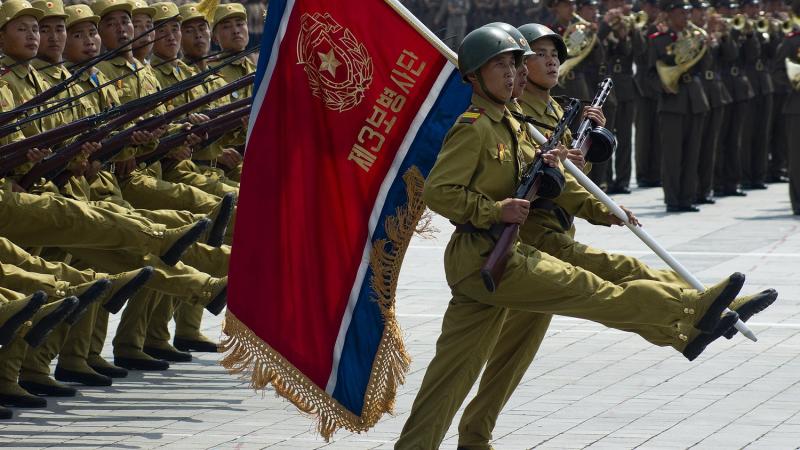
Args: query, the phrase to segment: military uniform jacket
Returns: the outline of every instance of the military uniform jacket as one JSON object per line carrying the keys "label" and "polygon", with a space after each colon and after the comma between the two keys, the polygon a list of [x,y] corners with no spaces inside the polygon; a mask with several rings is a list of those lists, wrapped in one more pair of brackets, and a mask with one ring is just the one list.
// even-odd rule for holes
{"label": "military uniform jacket", "polygon": [[[192,158],[199,161],[207,161],[214,160],[222,154],[222,149],[227,146],[240,144],[244,142],[244,136],[240,135],[244,133],[235,132],[227,134],[212,144],[194,152]],[[210,74],[202,84],[195,88],[200,96],[208,94],[227,85],[227,82],[218,74]],[[228,95],[208,104],[206,108],[214,108],[222,106],[229,103],[232,97]],[[184,61],[193,75],[200,72],[200,69],[191,65],[189,61]]]}
{"label": "military uniform jacket", "polygon": [[[219,74],[228,84],[245,76],[255,72],[256,68],[255,66],[249,58],[243,57],[224,67],[220,70]],[[233,101],[252,96],[252,84],[246,88],[238,90],[231,94]],[[230,54],[225,53],[218,59],[223,60],[231,56]],[[216,64],[212,63],[210,64],[213,66]]]}
{"label": "military uniform jacket", "polygon": [[636,68],[636,73],[634,76],[634,83],[640,96],[653,100],[657,100],[660,90],[653,88],[657,83],[657,75],[655,72],[655,67],[649,65],[650,63],[650,37],[658,32],[655,26],[652,23],[646,27],[646,31],[634,30],[631,39],[633,58]]}
{"label": "military uniform jacket", "polygon": [[[520,142],[528,137],[522,125],[514,119],[505,107],[502,112],[495,110],[494,104],[479,96],[473,94],[471,107],[457,121],[447,134],[435,164],[426,180],[423,193],[425,202],[430,209],[458,224],[471,224],[475,227],[487,230],[493,225],[500,222],[501,212],[500,201],[513,196],[524,165],[534,161],[533,145],[521,147]],[[454,285],[479,269],[486,255],[494,245],[489,233],[454,233],[445,251],[445,267],[448,284]]]}
{"label": "military uniform jacket", "polygon": [[77,83],[84,91],[88,91],[99,88],[93,92],[84,97],[92,106],[95,110],[100,112],[105,111],[120,105],[121,103],[116,90],[113,86],[108,84],[110,80],[97,68],[94,67],[81,74]]}
{"label": "military uniform jacket", "polygon": [[[10,57],[6,56],[0,59],[0,65],[11,68],[0,77],[7,85],[14,97],[14,103],[18,106],[30,100],[40,93],[52,86],[31,66],[27,64],[19,64]],[[61,112],[60,112],[29,122],[22,126],[21,130],[26,137],[30,137],[43,131],[51,129],[66,122]],[[42,111],[42,108],[34,108],[30,113]]]}
{"label": "military uniform jacket", "polygon": [[[784,41],[780,45],[776,54],[776,59],[782,63],[775,69],[785,81],[789,85],[789,81],[786,73],[785,60],[788,56],[792,62],[800,63],[800,32],[795,32],[788,34]],[[800,114],[800,90],[793,88],[788,95],[784,104],[782,112],[785,114],[791,114],[793,115]]]}
{"label": "military uniform jacket", "polygon": [[[785,61],[777,56],[781,46],[786,39],[781,31],[776,31],[770,35],[770,39],[766,47],[768,51],[767,57],[768,61],[767,66],[772,79],[773,87],[776,94],[786,95],[793,89],[785,76]],[[781,66],[784,70],[783,73],[780,72]]]}
{"label": "military uniform jacket", "polygon": [[[95,114],[100,111],[95,109],[93,104],[85,97],[76,98],[85,91],[78,83],[72,83],[54,98],[61,100],[70,98],[77,99],[73,101],[70,108],[66,108],[62,112],[64,119],[67,123],[85,117]],[[71,76],[70,72],[61,64],[54,65],[41,59],[36,58],[30,62],[47,83],[52,86],[58,85]]]}
{"label": "military uniform jacket", "polygon": [[[151,60],[152,70],[161,87],[166,88],[189,78],[194,74],[191,69],[185,62],[177,60],[171,63],[164,63],[164,59],[154,54]],[[193,88],[170,100],[166,103],[167,110],[185,104],[197,98],[202,95],[202,91],[197,90],[197,88]]]}
{"label": "military uniform jacket", "polygon": [[736,57],[730,60],[724,58],[720,60],[720,70],[723,81],[732,97],[734,102],[747,101],[755,96],[752,85],[748,77],[744,71],[741,63],[745,49],[743,49],[744,38],[740,32],[736,30],[730,30],[729,39],[736,49]]}
{"label": "military uniform jacket", "polygon": [[[682,114],[700,114],[709,111],[709,104],[701,83],[699,79],[689,73],[685,73],[678,85],[678,94],[672,94],[665,91],[659,79],[658,88],[661,92],[658,104],[658,111]],[[670,65],[674,65],[674,56],[669,54],[668,46],[677,40],[678,34],[672,30],[651,35],[650,66],[655,68],[657,60]]]}
{"label": "military uniform jacket", "polygon": [[[570,173],[564,172],[566,183],[563,191],[553,202],[570,216],[576,216],[584,219],[592,223],[608,225],[607,221],[610,211],[598,200],[582,187]],[[526,222],[521,228],[520,232],[524,242],[536,242],[535,237],[548,230],[567,233],[573,237],[575,232],[574,225],[565,230],[553,211],[539,208],[533,208]],[[563,115],[563,108],[552,98],[546,103],[525,90],[518,103],[523,114],[554,128]],[[568,130],[561,142],[569,148],[572,138]],[[542,128],[538,129],[546,138],[553,132]],[[584,170],[588,172],[591,166],[588,162]]]}
{"label": "military uniform jacket", "polygon": [[614,92],[619,102],[629,102],[635,100],[636,96],[636,88],[634,84],[633,73],[634,51],[634,41],[643,39],[640,33],[636,30],[631,30],[628,35],[621,38],[616,37],[607,39],[608,60],[608,64],[607,68],[614,84]]}
{"label": "military uniform jacket", "polygon": [[719,73],[719,61],[723,59],[729,60],[736,57],[736,49],[729,39],[724,37],[714,45],[709,46],[704,56],[691,70],[692,74],[699,79],[700,79],[707,97],[710,108],[718,108],[731,103],[732,98]]}
{"label": "military uniform jacket", "polygon": [[744,61],[745,72],[750,80],[755,95],[768,95],[774,93],[774,87],[772,82],[772,78],[768,71],[768,64],[766,42],[761,33],[754,32],[746,36],[742,47],[742,54]]}

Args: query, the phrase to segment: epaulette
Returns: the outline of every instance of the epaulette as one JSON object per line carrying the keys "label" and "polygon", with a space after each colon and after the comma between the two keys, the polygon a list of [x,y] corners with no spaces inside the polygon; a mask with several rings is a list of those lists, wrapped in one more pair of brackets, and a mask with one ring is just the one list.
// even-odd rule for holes
{"label": "epaulette", "polygon": [[478,118],[484,113],[484,109],[477,107],[471,107],[458,118],[458,123],[462,123],[471,124],[478,120]]}
{"label": "epaulette", "polygon": [[800,35],[800,31],[796,30],[793,31],[785,35],[787,36],[784,36],[788,39],[794,37],[798,35]]}
{"label": "epaulette", "polygon": [[656,32],[649,34],[648,37],[650,39],[654,39],[666,33],[661,31],[656,31]]}

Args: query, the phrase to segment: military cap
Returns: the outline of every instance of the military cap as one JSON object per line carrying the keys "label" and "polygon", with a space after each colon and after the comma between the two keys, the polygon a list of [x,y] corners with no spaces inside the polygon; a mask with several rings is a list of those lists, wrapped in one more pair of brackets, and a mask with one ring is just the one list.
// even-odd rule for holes
{"label": "military cap", "polygon": [[570,3],[574,3],[574,0],[545,0],[545,6],[549,8],[555,7],[558,3],[563,2]]}
{"label": "military cap", "polygon": [[576,0],[575,3],[577,8],[580,8],[584,6],[595,6],[595,7],[599,6],[599,1],[597,0]]}
{"label": "military cap", "polygon": [[561,35],[558,34],[549,28],[543,25],[535,23],[531,23],[520,26],[518,29],[528,42],[531,47],[535,41],[546,38],[551,40],[554,44],[558,52],[560,63],[563,63],[568,57],[568,51],[565,43]]}
{"label": "military cap", "polygon": [[722,8],[737,9],[739,8],[739,4],[734,0],[718,0],[715,6],[717,8]]}
{"label": "military cap", "polygon": [[155,16],[153,18],[154,22],[158,22],[168,20],[176,20],[181,21],[181,17],[178,8],[176,4],[171,2],[160,2],[152,4],[152,6],[156,12]]}
{"label": "military cap", "polygon": [[38,20],[44,15],[44,11],[33,7],[27,0],[7,0],[0,5],[0,30],[9,22],[17,18],[24,16],[32,16]]}
{"label": "military cap", "polygon": [[792,5],[791,3],[791,8],[795,15],[800,15],[800,0],[793,0]]}
{"label": "military cap", "polygon": [[468,75],[477,71],[485,64],[494,57],[504,53],[511,52],[515,59],[515,63],[518,67],[522,62],[524,51],[518,42],[509,34],[500,28],[485,26],[476,29],[467,34],[461,43],[458,52],[458,67],[463,79],[466,80]]}
{"label": "military cap", "polygon": [[72,5],[65,8],[65,14],[67,15],[66,22],[66,28],[68,29],[72,26],[84,22],[90,22],[96,25],[100,22],[100,17],[94,14],[91,8],[86,5],[81,4],[79,5]]}
{"label": "military cap", "polygon": [[688,0],[659,0],[659,8],[663,11],[667,12],[676,9],[681,9],[688,10],[692,8],[692,7]]}
{"label": "military cap", "polygon": [[179,13],[181,17],[181,22],[186,22],[191,20],[198,19],[207,20],[204,14],[199,11],[197,3],[188,3],[179,7]]}
{"label": "military cap", "polygon": [[36,0],[30,4],[35,8],[42,10],[44,14],[39,20],[50,18],[62,18],[66,20],[67,16],[64,10],[64,6],[62,0]]}
{"label": "military cap", "polygon": [[220,5],[216,8],[212,25],[212,30],[218,24],[224,20],[231,17],[237,17],[247,19],[247,14],[243,4],[237,3],[230,3],[226,4]]}
{"label": "military cap", "polygon": [[702,9],[709,8],[710,4],[705,0],[692,0],[690,1],[692,8],[697,9]]}
{"label": "military cap", "polygon": [[503,30],[512,36],[517,41],[519,45],[525,52],[523,56],[530,56],[534,54],[529,45],[526,39],[521,32],[511,25],[507,23],[501,22],[493,22],[483,26],[486,27],[495,27],[499,28]]}
{"label": "military cap", "polygon": [[128,0],[96,0],[91,6],[94,13],[101,18],[110,13],[116,11],[124,11],[131,15],[132,13],[133,6]]}
{"label": "military cap", "polygon": [[741,2],[741,6],[751,5],[760,6],[762,4],[760,0],[742,0]]}
{"label": "military cap", "polygon": [[132,15],[143,14],[148,16],[154,18],[156,14],[156,8],[153,7],[147,4],[147,2],[143,0],[128,0],[132,5]]}

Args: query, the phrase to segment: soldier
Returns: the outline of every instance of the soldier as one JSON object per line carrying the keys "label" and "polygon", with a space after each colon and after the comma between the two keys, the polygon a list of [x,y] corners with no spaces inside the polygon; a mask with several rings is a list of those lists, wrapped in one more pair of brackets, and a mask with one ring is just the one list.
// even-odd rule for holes
{"label": "soldier", "polygon": [[730,61],[736,58],[736,48],[727,35],[720,30],[721,25],[718,16],[713,17],[713,22],[709,23],[707,12],[709,4],[702,0],[692,0],[691,21],[697,26],[708,30],[707,50],[704,56],[692,69],[693,75],[701,80],[710,108],[703,127],[701,149],[698,161],[697,192],[695,200],[695,204],[712,204],[716,201],[712,198],[713,178],[717,155],[721,154],[720,143],[720,138],[723,131],[722,125],[728,105],[733,101],[719,74],[721,60]]}
{"label": "soldier", "polygon": [[[753,39],[748,38],[742,30],[729,25],[724,32],[729,35],[729,39],[736,46],[737,54],[736,58],[731,60],[723,59],[721,63],[722,79],[732,97],[733,102],[729,106],[721,127],[725,132],[721,139],[721,145],[722,151],[717,160],[714,178],[714,193],[716,197],[739,196],[747,196],[740,188],[742,173],[742,159],[744,129],[752,125],[748,117],[748,102],[755,97],[754,89],[748,76],[741,65],[745,53],[753,53],[752,47],[757,42]],[[738,10],[739,4],[732,0],[720,0],[717,4],[717,12],[727,19],[732,19]]]}
{"label": "soldier", "polygon": [[659,92],[655,87],[657,83],[654,67],[649,66],[649,49],[650,41],[649,37],[660,31],[657,27],[657,18],[660,13],[657,0],[645,0],[640,3],[642,10],[647,16],[648,20],[642,32],[645,38],[640,41],[634,40],[633,44],[634,61],[636,65],[636,72],[634,79],[637,90],[635,127],[636,131],[634,156],[635,160],[637,185],[641,188],[661,187],[661,158],[659,126],[656,120]]}
{"label": "soldier", "polygon": [[[503,323],[498,339],[482,375],[478,392],[473,400],[467,405],[459,425],[459,449],[490,449],[491,432],[500,412],[530,365],[545,335],[552,315],[546,314],[509,310]],[[678,284],[689,287],[675,272],[653,269],[632,258],[621,255],[606,253],[573,240],[574,228],[566,230],[546,211],[534,209],[520,230],[520,237],[522,241],[563,261],[590,271],[604,279],[617,283],[639,279],[646,279]],[[565,47],[560,37],[544,26],[537,24],[526,24],[519,29],[532,44],[534,54],[526,60],[528,83],[522,79],[523,89],[517,89],[520,83],[516,79],[514,96],[519,96],[522,113],[535,121],[541,132],[549,132],[555,127],[563,112],[545,88],[556,84],[556,79],[548,74],[563,58]],[[565,210],[598,225],[621,225],[621,221],[609,213],[608,209],[581,187],[566,173],[566,184],[563,192],[553,201],[562,205]],[[735,300],[733,306],[748,318],[774,301],[778,294],[773,289],[755,295]],[[603,126],[602,111],[588,109],[587,114]],[[629,220],[638,224],[637,218],[623,207],[629,213]],[[659,339],[657,332],[647,340],[655,341]],[[581,158],[576,158],[576,165],[581,164]],[[574,155],[580,150],[572,150],[570,157]]]}
{"label": "soldier", "polygon": [[[778,70],[782,77],[792,86],[792,90],[787,97],[782,111],[786,122],[788,148],[794,152],[789,154],[789,191],[793,214],[800,215],[800,159],[797,155],[797,150],[800,146],[800,77],[797,64],[800,64],[800,30],[796,24],[794,30],[788,34],[778,49],[776,59],[785,63],[778,66]],[[791,9],[794,17],[800,17],[800,0],[793,0]],[[788,77],[786,63],[787,58],[798,73],[794,73],[792,78]]]}
{"label": "soldier", "polygon": [[[492,27],[483,27],[468,34],[459,50],[459,71],[473,87],[473,105],[450,130],[424,188],[425,202],[431,209],[458,224],[445,255],[446,276],[453,295],[444,317],[436,353],[428,368],[396,448],[438,448],[454,416],[495,346],[494,338],[509,309],[552,314],[564,314],[607,323],[626,324],[615,326],[640,333],[660,327],[665,333],[660,345],[670,345],[692,357],[732,327],[738,317],[735,312],[719,317],[743,284],[743,275],[736,274],[701,293],[666,283],[640,280],[615,284],[520,243],[512,250],[501,282],[494,293],[487,292],[478,270],[495,243],[487,230],[496,223],[524,223],[531,205],[525,200],[511,198],[523,167],[535,157],[524,130],[505,107],[513,91],[515,74],[524,51],[509,34]],[[548,152],[544,160],[552,167],[559,167],[556,155]],[[638,307],[646,297],[649,308]]]}
{"label": "soldier", "polygon": [[[662,152],[662,180],[667,212],[696,212],[700,210],[693,204],[697,194],[697,181],[698,161],[702,139],[702,124],[709,107],[701,82],[689,72],[690,66],[680,77],[676,93],[671,93],[662,79],[658,108],[658,118]],[[651,35],[650,66],[655,67],[659,61],[669,67],[675,66],[674,42],[679,39],[697,39],[697,35],[692,34],[690,38],[687,34],[693,32],[692,25],[688,21],[688,11],[692,8],[687,0],[662,0],[659,8],[667,14],[667,31]]]}
{"label": "soldier", "polygon": [[772,117],[773,121],[773,129],[764,133],[772,138],[772,143],[768,148],[770,153],[767,179],[768,183],[788,182],[786,175],[788,152],[788,145],[786,139],[787,134],[785,118],[782,112],[786,99],[793,88],[782,75],[778,68],[786,63],[776,57],[778,48],[783,41],[786,33],[781,29],[784,22],[791,19],[786,10],[788,5],[782,0],[770,0],[766,2],[769,17],[773,24],[773,29],[770,36],[769,51],[770,60],[769,65],[769,71],[771,75],[774,88]]}
{"label": "soldier", "polygon": [[480,27],[493,21],[496,15],[495,10],[497,6],[497,0],[473,0],[471,12],[468,17],[469,21],[469,29],[474,29]]}
{"label": "soldier", "polygon": [[470,4],[469,0],[443,0],[436,21],[438,23],[444,23],[446,28],[445,42],[449,42],[451,47],[455,48],[467,32],[467,16],[470,10]]}
{"label": "soldier", "polygon": [[[755,31],[755,23],[761,16],[761,0],[742,0],[742,8],[749,21],[747,42],[743,47],[743,55],[745,72],[752,84],[755,96],[748,104],[748,112],[746,117],[758,118],[759,125],[758,130],[771,130],[774,86],[767,65],[769,56],[769,34]],[[771,143],[770,134],[758,132],[756,128],[749,123],[744,128],[742,139],[742,189],[766,189],[766,183],[769,153],[768,149]]]}
{"label": "soldier", "polygon": [[134,36],[146,35],[134,44],[133,53],[134,58],[145,64],[149,64],[156,37],[156,32],[153,28],[153,19],[157,10],[150,6],[143,0],[129,0],[132,6],[131,17],[134,29]]}

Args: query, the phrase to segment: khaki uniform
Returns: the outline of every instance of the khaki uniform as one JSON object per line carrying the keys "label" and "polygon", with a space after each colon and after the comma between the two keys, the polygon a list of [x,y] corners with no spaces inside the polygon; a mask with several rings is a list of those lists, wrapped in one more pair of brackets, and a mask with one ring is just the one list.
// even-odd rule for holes
{"label": "khaki uniform", "polygon": [[[626,323],[621,328],[643,334],[662,330],[656,345],[670,345],[681,351],[697,332],[692,325],[708,308],[710,298],[672,284],[640,280],[617,284],[521,243],[516,244],[509,257],[504,275],[495,293],[488,293],[478,272],[494,243],[488,233],[457,232],[452,237],[445,252],[445,273],[453,297],[445,313],[435,355],[429,366],[396,448],[438,448],[452,419],[492,352],[497,336],[509,309],[549,314],[561,314],[602,322]],[[498,113],[492,104],[480,97],[473,95],[473,113],[480,112],[481,116],[465,115],[448,133],[441,152],[425,184],[424,200],[431,209],[456,223],[486,229],[499,222],[501,214],[500,200],[512,196],[519,179],[519,165],[529,162],[534,155],[519,144],[526,138],[525,132],[507,110]],[[641,308],[643,299],[648,299],[648,308]]]}

